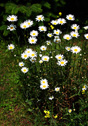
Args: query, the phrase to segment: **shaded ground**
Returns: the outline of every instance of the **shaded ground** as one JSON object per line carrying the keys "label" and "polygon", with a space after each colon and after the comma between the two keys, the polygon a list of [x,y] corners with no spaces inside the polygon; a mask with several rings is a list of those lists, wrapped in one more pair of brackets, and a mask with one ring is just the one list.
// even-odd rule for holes
{"label": "shaded ground", "polygon": [[19,62],[15,57],[11,57],[10,59],[10,52],[5,52],[6,50],[6,45],[3,43],[1,43],[0,46],[0,126],[32,126],[29,120],[29,116],[27,114],[27,110],[25,109],[24,102],[18,88],[19,88],[19,85],[21,85],[18,79],[17,72],[17,65],[16,67],[17,62]]}

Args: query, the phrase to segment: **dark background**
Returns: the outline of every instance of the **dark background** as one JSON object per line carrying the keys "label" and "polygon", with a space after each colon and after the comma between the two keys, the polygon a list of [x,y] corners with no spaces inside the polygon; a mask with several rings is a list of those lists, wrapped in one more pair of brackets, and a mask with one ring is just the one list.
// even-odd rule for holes
{"label": "dark background", "polygon": [[87,19],[88,21],[88,0],[65,0],[66,4],[65,6],[61,8],[61,12],[62,11],[64,15],[71,14],[72,14],[76,17],[74,18],[78,18],[80,21],[80,22],[84,23]]}

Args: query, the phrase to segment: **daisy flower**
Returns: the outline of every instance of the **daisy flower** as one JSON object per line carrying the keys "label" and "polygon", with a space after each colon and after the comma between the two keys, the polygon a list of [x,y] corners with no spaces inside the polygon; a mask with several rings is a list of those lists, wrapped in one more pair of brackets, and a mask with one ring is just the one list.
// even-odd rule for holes
{"label": "daisy flower", "polygon": [[44,62],[41,60],[39,60],[40,65],[42,63]]}
{"label": "daisy flower", "polygon": [[16,26],[12,24],[11,25],[7,27],[7,31],[9,29],[11,31],[16,30],[16,28],[15,30]]}
{"label": "daisy flower", "polygon": [[41,86],[43,84],[48,84],[48,80],[46,79],[41,79],[40,82]]}
{"label": "daisy flower", "polygon": [[9,22],[13,22],[18,20],[17,17],[18,16],[13,15],[9,15],[7,18],[7,19]]}
{"label": "daisy flower", "polygon": [[40,26],[38,27],[40,32],[45,31],[47,31],[47,27],[43,26]]}
{"label": "daisy flower", "polygon": [[55,90],[57,92],[61,91],[60,90],[60,87],[56,87]]}
{"label": "daisy flower", "polygon": [[42,46],[39,48],[43,51],[47,49],[47,47],[46,46]]}
{"label": "daisy flower", "polygon": [[26,20],[25,22],[27,23],[28,27],[31,27],[33,25],[33,21],[31,20]]}
{"label": "daisy flower", "polygon": [[53,31],[55,32],[52,34],[60,35],[62,32],[58,29]]}
{"label": "daisy flower", "polygon": [[9,46],[8,44],[8,49],[11,50],[12,50],[16,47],[12,44],[10,44]]}
{"label": "daisy flower", "polygon": [[49,22],[53,25],[57,25],[59,23],[55,20],[51,20],[53,21]]}
{"label": "daisy flower", "polygon": [[36,58],[31,58],[30,60],[33,64],[36,60]]}
{"label": "daisy flower", "polygon": [[30,35],[36,37],[34,36],[38,36],[38,31],[32,30],[30,33]]}
{"label": "daisy flower", "polygon": [[63,55],[59,54],[54,57],[58,60],[61,60],[65,57]]}
{"label": "daisy flower", "polygon": [[68,61],[67,62],[64,58],[64,60],[61,60],[56,63],[61,66],[65,66],[66,65]]}
{"label": "daisy flower", "polygon": [[32,49],[28,48],[30,49],[26,49],[25,52],[25,53],[30,54],[32,51]]}
{"label": "daisy flower", "polygon": [[75,30],[78,30],[79,29],[79,25],[75,24],[71,25],[71,28]]}
{"label": "daisy flower", "polygon": [[54,36],[55,39],[59,39],[59,36]]}
{"label": "daisy flower", "polygon": [[24,73],[27,73],[28,72],[28,68],[26,67],[22,67],[21,71]]}
{"label": "daisy flower", "polygon": [[87,30],[88,28],[88,26],[83,27],[85,30]]}
{"label": "daisy flower", "polygon": [[54,42],[57,43],[61,42],[61,41],[60,37],[59,39],[54,39]]}
{"label": "daisy flower", "polygon": [[37,57],[37,52],[33,51],[28,55],[32,58]]}
{"label": "daisy flower", "polygon": [[50,96],[49,99],[49,100],[53,100],[54,98],[54,96]]}
{"label": "daisy flower", "polygon": [[45,61],[49,61],[49,57],[47,56],[42,56],[42,60]]}
{"label": "daisy flower", "polygon": [[88,34],[84,34],[84,36],[87,40],[88,38]]}
{"label": "daisy flower", "polygon": [[37,40],[35,37],[30,37],[29,39],[28,37],[28,42],[31,44],[36,44]]}
{"label": "daisy flower", "polygon": [[51,44],[51,41],[46,41],[46,44],[49,45]]}
{"label": "daisy flower", "polygon": [[26,22],[24,22],[20,24],[20,27],[23,29],[29,28],[28,23]]}
{"label": "daisy flower", "polygon": [[64,39],[69,40],[72,38],[69,34],[65,34],[63,37]]}
{"label": "daisy flower", "polygon": [[77,54],[78,53],[81,51],[81,48],[77,46],[73,46],[72,48],[71,46],[71,50],[72,52]]}
{"label": "daisy flower", "polygon": [[53,35],[52,33],[48,33],[47,36],[51,38]]}
{"label": "daisy flower", "polygon": [[44,16],[42,15],[38,15],[37,17],[36,15],[36,19],[35,17],[36,21],[41,22],[39,21],[44,21]]}
{"label": "daisy flower", "polygon": [[75,20],[74,15],[70,14],[66,16],[67,19],[72,21]]}
{"label": "daisy flower", "polygon": [[49,86],[46,82],[45,84],[41,84],[40,87],[43,91],[44,90],[48,88]]}
{"label": "daisy flower", "polygon": [[66,23],[66,20],[64,18],[60,18],[57,20],[59,25],[60,23],[62,25]]}
{"label": "daisy flower", "polygon": [[68,112],[71,113],[72,111],[72,109],[69,109]]}
{"label": "daisy flower", "polygon": [[25,65],[23,62],[19,62],[19,66],[21,67]]}
{"label": "daisy flower", "polygon": [[72,31],[71,33],[70,31],[70,33],[72,37],[76,37],[76,39],[79,35],[79,33],[77,32]]}
{"label": "daisy flower", "polygon": [[28,59],[29,58],[29,54],[25,53],[22,53],[21,56],[22,59]]}
{"label": "daisy flower", "polygon": [[65,47],[66,50],[69,51],[72,49],[69,47]]}

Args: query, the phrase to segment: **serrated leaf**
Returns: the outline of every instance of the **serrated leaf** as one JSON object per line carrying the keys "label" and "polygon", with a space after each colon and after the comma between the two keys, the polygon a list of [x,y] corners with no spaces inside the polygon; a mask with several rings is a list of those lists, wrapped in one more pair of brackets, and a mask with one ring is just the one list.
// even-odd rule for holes
{"label": "serrated leaf", "polygon": [[19,10],[21,13],[26,13],[27,11],[27,7],[23,6],[21,6],[20,5]]}
{"label": "serrated leaf", "polygon": [[27,12],[26,15],[29,17],[30,16],[32,11],[31,10]]}
{"label": "serrated leaf", "polygon": [[37,13],[41,13],[42,11],[41,5],[39,4],[33,4],[30,8],[30,10]]}
{"label": "serrated leaf", "polygon": [[51,4],[50,4],[47,2],[46,2],[42,5],[45,7],[49,8],[50,9],[51,8]]}

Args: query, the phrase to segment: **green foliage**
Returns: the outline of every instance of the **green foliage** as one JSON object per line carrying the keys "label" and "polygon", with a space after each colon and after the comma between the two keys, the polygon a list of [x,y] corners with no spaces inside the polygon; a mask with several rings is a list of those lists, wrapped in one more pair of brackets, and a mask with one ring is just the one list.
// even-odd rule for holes
{"label": "green foliage", "polygon": [[[0,3],[0,5],[3,9],[4,7],[4,11],[2,11],[1,16],[3,16],[2,25],[5,25],[5,22],[8,20],[6,19],[8,15],[13,15],[11,14],[19,16],[18,25],[23,21],[21,20],[26,20],[30,18],[32,20],[33,20],[35,16],[41,14],[42,12],[45,17],[46,22],[49,22],[51,18],[56,18],[56,14],[54,13],[57,13],[57,8],[65,5],[65,4],[64,0],[48,1],[34,1],[34,2],[31,0],[29,1],[31,2],[25,2],[25,5],[23,0],[23,5],[21,2],[21,5],[19,0],[11,2],[9,2],[9,1],[5,3]],[[9,35],[9,32],[4,30],[7,30],[6,29],[6,27],[1,28],[3,27],[1,25],[0,29],[2,29],[3,31],[3,36],[5,36]],[[35,27],[36,23],[36,21],[34,24]]]}

